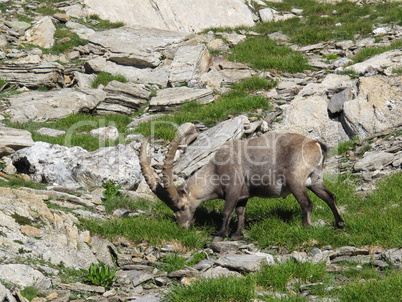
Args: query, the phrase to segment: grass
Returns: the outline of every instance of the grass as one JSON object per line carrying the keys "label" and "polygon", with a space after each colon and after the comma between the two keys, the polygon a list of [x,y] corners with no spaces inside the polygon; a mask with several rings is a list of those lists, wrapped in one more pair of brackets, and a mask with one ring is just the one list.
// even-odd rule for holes
{"label": "grass", "polygon": [[200,121],[208,126],[213,126],[222,120],[227,119],[229,115],[237,115],[243,113],[249,113],[258,109],[268,110],[271,107],[269,101],[263,97],[258,95],[253,95],[254,92],[261,90],[269,90],[277,84],[273,81],[261,78],[251,78],[241,83],[235,84],[230,92],[224,94],[217,100],[211,103],[203,105],[194,102],[185,104],[177,111],[170,115],[167,115],[153,121],[140,124],[135,131],[146,136],[153,134],[155,137],[170,140],[175,137],[178,126],[184,123]]}
{"label": "grass", "polygon": [[374,47],[366,47],[362,49],[357,53],[353,59],[356,63],[365,61],[367,59],[372,56],[374,56],[391,50],[398,49],[402,47],[402,40],[398,40],[393,42],[388,46],[381,46],[383,47],[378,46]]}
{"label": "grass", "polygon": [[244,63],[257,70],[272,70],[295,73],[303,71],[310,68],[307,63],[307,59],[299,52],[293,51],[289,48],[285,46],[277,46],[274,41],[263,37],[252,37],[239,44],[234,46],[231,53],[228,58],[229,60]]}
{"label": "grass", "polygon": [[124,22],[112,22],[108,20],[104,20],[99,17],[98,15],[94,14],[93,14],[89,16],[89,23],[85,24],[89,27],[97,31],[102,31],[110,29],[117,28],[121,27],[125,25]]}
{"label": "grass", "polygon": [[[120,143],[125,143],[124,134],[126,130],[126,126],[132,121],[131,117],[126,115],[116,115],[98,116],[80,113],[81,114],[74,114],[60,120],[52,122],[38,123],[34,122],[16,123],[7,122],[7,126],[14,128],[18,128],[27,130],[31,132],[34,141],[40,141],[67,146],[79,146],[90,151],[96,150],[101,147],[114,146]],[[117,140],[104,142],[95,137],[90,136],[89,132],[94,129],[95,129],[107,126],[115,126],[121,135]],[[66,134],[57,137],[53,137],[41,135],[36,131],[42,127],[46,127],[66,131]]]}
{"label": "grass", "polygon": [[301,45],[307,45],[332,40],[340,40],[355,39],[356,35],[362,37],[371,34],[373,28],[373,24],[382,23],[392,23],[401,24],[402,16],[402,10],[399,6],[399,3],[384,3],[365,5],[360,6],[348,1],[343,1],[336,4],[329,4],[321,3],[311,0],[284,0],[283,3],[273,3],[269,6],[275,8],[280,11],[289,11],[293,8],[303,9],[303,18],[295,18],[283,21],[257,24],[253,30],[265,35],[273,32],[280,31],[289,36],[292,42]]}
{"label": "grass", "polygon": [[98,88],[101,83],[104,87],[105,86],[110,82],[114,80],[124,83],[127,83],[128,81],[124,76],[120,75],[113,75],[109,73],[105,72],[100,72],[96,77],[93,83],[92,84],[92,88]]}
{"label": "grass", "polygon": [[254,297],[255,283],[252,277],[247,277],[239,278],[235,277],[223,277],[215,279],[208,279],[190,284],[188,287],[179,286],[173,287],[167,296],[167,301],[172,302],[180,302],[184,301],[189,302],[203,302],[207,301],[212,302],[221,302],[225,301],[236,302],[240,302],[251,301]]}

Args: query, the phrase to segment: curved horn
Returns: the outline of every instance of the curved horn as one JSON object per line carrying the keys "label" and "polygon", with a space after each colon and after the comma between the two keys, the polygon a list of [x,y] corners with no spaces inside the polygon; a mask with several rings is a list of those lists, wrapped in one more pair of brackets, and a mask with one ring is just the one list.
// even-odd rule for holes
{"label": "curved horn", "polygon": [[148,158],[147,153],[147,149],[149,142],[149,140],[154,137],[152,136],[148,136],[148,137],[144,139],[141,145],[140,152],[140,166],[145,179],[148,185],[153,192],[156,190],[158,183],[154,174],[154,172],[152,168],[151,168],[149,156]]}
{"label": "curved horn", "polygon": [[[160,199],[170,208],[174,211],[178,211],[177,201],[173,200],[170,195],[167,189],[160,185],[155,176],[154,171],[150,163],[150,159],[147,154],[147,148],[150,140],[152,137],[151,135],[143,140],[140,150],[140,157],[139,155],[140,162],[140,166],[145,179],[148,185],[154,194]],[[177,195],[177,190],[176,193]]]}
{"label": "curved horn", "polygon": [[168,147],[168,150],[165,156],[164,164],[162,170],[162,181],[168,193],[172,200],[177,202],[179,199],[179,195],[174,185],[173,176],[173,168],[174,158],[179,145],[182,141],[184,137],[184,134],[178,136],[172,140]]}

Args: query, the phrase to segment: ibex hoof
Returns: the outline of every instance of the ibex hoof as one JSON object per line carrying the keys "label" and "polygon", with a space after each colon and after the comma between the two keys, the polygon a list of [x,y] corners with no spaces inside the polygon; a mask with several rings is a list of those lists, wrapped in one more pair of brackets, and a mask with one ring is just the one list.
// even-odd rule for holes
{"label": "ibex hoof", "polygon": [[215,235],[212,240],[214,242],[224,241],[225,239],[226,238],[218,235]]}
{"label": "ibex hoof", "polygon": [[233,241],[235,241],[239,240],[243,238],[243,234],[239,234],[235,233],[229,238]]}
{"label": "ibex hoof", "polygon": [[345,222],[344,221],[340,221],[336,223],[337,228],[341,229],[345,227]]}

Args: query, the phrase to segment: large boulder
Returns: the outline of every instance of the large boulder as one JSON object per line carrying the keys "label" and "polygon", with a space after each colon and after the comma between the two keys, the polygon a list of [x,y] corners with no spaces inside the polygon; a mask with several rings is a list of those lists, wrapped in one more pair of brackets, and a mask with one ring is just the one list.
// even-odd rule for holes
{"label": "large boulder", "polygon": [[54,44],[54,35],[56,28],[54,25],[50,16],[45,16],[35,23],[36,24],[25,32],[25,38],[28,43],[36,45],[47,49],[51,48]]}
{"label": "large boulder", "polygon": [[89,188],[98,187],[110,180],[114,180],[116,184],[120,185],[127,189],[135,189],[142,180],[142,175],[140,170],[139,161],[134,149],[134,143],[126,145],[119,145],[115,147],[104,147],[92,152],[90,152],[80,147],[68,147],[41,142],[37,142],[32,146],[15,152],[12,156],[12,160],[14,165],[20,173],[24,173],[30,175],[33,180],[39,182],[44,182],[71,188],[76,188],[80,187]]}
{"label": "large boulder", "polygon": [[35,88],[42,86],[51,88],[56,87],[64,87],[64,70],[63,66],[55,62],[48,62],[42,61],[38,55],[30,55],[14,61],[8,61],[0,63],[0,78],[12,84],[17,84],[17,85]]}
{"label": "large boulder", "polygon": [[154,29],[142,29],[126,27],[123,27],[100,32],[97,32],[89,38],[89,45],[90,51],[99,54],[103,54],[108,53],[108,59],[111,61],[121,65],[134,66],[140,68],[154,68],[160,65],[164,57],[163,52],[171,45],[181,42],[189,34],[178,32]]}
{"label": "large boulder", "polygon": [[331,146],[336,146],[338,143],[349,139],[349,138],[343,127],[339,116],[333,117],[329,116],[328,108],[330,101],[329,95],[347,89],[355,91],[356,89],[354,80],[352,80],[347,76],[343,76],[330,74],[320,83],[312,83],[305,86],[293,100],[285,111],[285,116],[282,123],[275,125],[275,130],[279,132],[293,132],[302,134],[312,138],[317,139]]}
{"label": "large boulder", "polygon": [[8,100],[10,105],[6,112],[9,115],[12,122],[26,122],[30,121],[41,122],[63,118],[71,114],[82,112],[91,112],[105,97],[105,92],[98,89],[78,89],[66,88],[66,89],[46,91],[47,92],[36,91],[32,91],[12,96]]}
{"label": "large boulder", "polygon": [[356,98],[345,102],[343,106],[344,116],[344,124],[347,128],[347,131],[351,133],[351,136],[356,136],[363,138],[375,133],[380,132],[388,128],[396,126],[401,123],[402,109],[402,76],[379,76],[361,77],[359,80],[359,92]]}
{"label": "large boulder", "polygon": [[30,132],[26,130],[21,129],[17,129],[3,126],[0,126],[0,158],[11,154],[17,150],[27,147],[32,146],[34,143]]}
{"label": "large boulder", "polygon": [[120,1],[108,0],[103,1],[101,6],[97,0],[84,0],[83,2],[87,8],[87,15],[96,14],[103,18],[114,22],[121,21],[130,26],[140,28],[155,28],[174,31],[199,32],[208,28],[250,26],[254,26],[253,14],[246,4],[244,0],[199,0],[195,1],[173,0],[124,0]]}
{"label": "large boulder", "polygon": [[[107,251],[107,245],[113,246],[105,240],[90,236],[88,231],[82,231],[77,226],[78,220],[74,215],[60,211],[49,209],[43,199],[34,194],[21,190],[6,188],[0,188],[0,228],[2,232],[0,239],[0,257],[5,263],[18,257],[30,259],[35,258],[47,261],[54,265],[63,264],[68,267],[77,268],[88,268],[91,263],[99,260],[109,264],[113,265],[111,254],[105,255],[95,248],[102,241]],[[50,281],[38,272],[21,265],[1,265],[0,274],[4,280],[19,284],[23,287],[30,286],[45,288],[50,286]],[[103,258],[98,258],[101,253]],[[27,269],[32,270],[27,274]]]}

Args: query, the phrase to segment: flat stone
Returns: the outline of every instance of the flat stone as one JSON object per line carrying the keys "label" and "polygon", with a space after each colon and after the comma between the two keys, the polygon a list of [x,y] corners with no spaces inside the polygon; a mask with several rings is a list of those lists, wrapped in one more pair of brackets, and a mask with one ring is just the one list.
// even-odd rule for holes
{"label": "flat stone", "polygon": [[36,132],[42,135],[54,137],[57,137],[65,134],[66,132],[66,131],[54,129],[43,127],[39,129]]}
{"label": "flat stone", "polygon": [[[209,89],[201,89],[185,87],[176,87],[174,88],[169,88],[158,91],[157,96],[152,98],[150,102],[150,109],[153,111],[162,111],[169,110],[170,106],[175,106],[194,101],[201,104],[205,104],[210,102],[214,100],[213,92]],[[172,107],[171,110],[172,110],[177,107]]]}
{"label": "flat stone", "polygon": [[238,271],[243,272],[254,272],[259,271],[264,264],[268,264],[267,257],[263,256],[255,255],[249,255],[229,254],[221,257],[215,262],[217,265]]}
{"label": "flat stone", "polygon": [[394,154],[383,151],[376,152],[372,151],[374,152],[366,152],[364,156],[361,160],[357,161],[355,165],[354,166],[354,170],[357,171],[370,171],[380,169],[389,164],[392,163],[392,162],[394,158]]}
{"label": "flat stone", "polygon": [[2,126],[0,126],[0,157],[7,156],[20,149],[34,145],[31,134],[28,130],[18,129]]}

